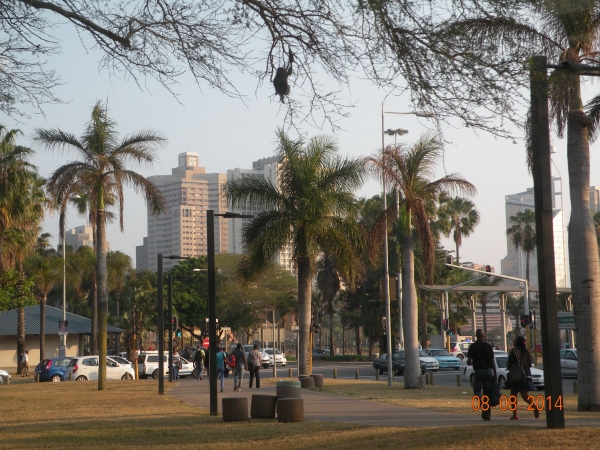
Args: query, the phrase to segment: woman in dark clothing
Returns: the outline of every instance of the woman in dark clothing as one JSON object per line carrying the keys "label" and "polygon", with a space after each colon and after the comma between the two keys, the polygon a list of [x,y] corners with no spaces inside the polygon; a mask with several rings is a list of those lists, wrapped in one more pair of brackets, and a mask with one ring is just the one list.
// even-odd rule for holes
{"label": "woman in dark clothing", "polygon": [[[525,372],[526,376],[526,380],[522,384],[514,386],[508,383],[507,385],[510,389],[511,395],[518,399],[519,392],[524,401],[529,401],[527,400],[529,390],[533,389],[531,371],[531,356],[526,347],[526,339],[522,336],[518,336],[515,340],[513,349],[509,353],[507,364],[508,369],[521,365]],[[539,412],[534,401],[533,405],[535,418],[539,418]],[[510,420],[518,420],[517,408],[516,407]],[[517,405],[517,401],[515,399],[515,406]]]}

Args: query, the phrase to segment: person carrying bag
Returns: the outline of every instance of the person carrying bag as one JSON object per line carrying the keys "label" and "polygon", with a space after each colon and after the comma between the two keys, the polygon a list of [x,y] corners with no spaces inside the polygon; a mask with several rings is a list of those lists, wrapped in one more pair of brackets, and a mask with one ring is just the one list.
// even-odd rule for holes
{"label": "person carrying bag", "polygon": [[[528,392],[535,389],[532,382],[531,369],[531,356],[526,347],[526,339],[522,336],[518,336],[515,341],[512,349],[509,354],[507,363],[508,371],[506,387],[510,389],[511,395],[517,399],[518,394],[527,402]],[[539,418],[539,411],[534,401],[534,417]],[[518,420],[517,407],[513,412],[512,420]],[[517,400],[515,400],[515,405],[517,405]]]}

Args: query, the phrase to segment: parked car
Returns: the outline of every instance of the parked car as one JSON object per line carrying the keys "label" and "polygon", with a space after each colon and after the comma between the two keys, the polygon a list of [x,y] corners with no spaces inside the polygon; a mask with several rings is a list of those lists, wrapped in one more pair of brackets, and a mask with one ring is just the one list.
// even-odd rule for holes
{"label": "parked car", "polygon": [[72,358],[49,358],[47,359],[43,359],[35,368],[35,374],[39,376],[39,381],[46,381],[59,382],[64,381],[67,370]]}
{"label": "parked car", "polygon": [[[494,358],[496,369],[497,381],[501,389],[506,389],[506,383],[508,371],[507,365],[508,359],[508,353],[494,350]],[[543,371],[534,367],[531,367],[532,383],[537,390],[543,390],[545,385]],[[474,380],[473,366],[468,366],[465,375],[473,387]]]}
{"label": "parked car", "polygon": [[[178,375],[179,377],[184,378],[191,375],[194,371],[193,362],[190,362],[184,358],[180,356],[182,366],[179,370]],[[165,368],[166,374],[169,374],[170,370],[165,361]],[[153,376],[154,379],[158,378],[158,357],[157,362],[156,377]],[[138,365],[139,368],[139,362]]]}
{"label": "parked car", "polygon": [[[404,375],[405,365],[405,354],[404,350],[393,352],[392,359],[392,367],[394,375],[399,376]],[[382,353],[380,357],[373,360],[373,366],[381,375],[387,372],[388,366],[387,353]],[[421,360],[420,363],[422,373],[425,373],[427,366],[425,362]]]}
{"label": "parked car", "polygon": [[[146,352],[141,352],[138,356],[138,371],[140,379],[147,379],[150,375],[154,379],[158,379],[158,360],[158,351],[148,351]],[[168,370],[167,358],[168,360],[168,354],[164,352],[163,356],[164,368],[166,374]]]}
{"label": "parked car", "polygon": [[[259,346],[258,350],[261,356],[261,364],[264,369],[268,368],[270,363],[270,359],[268,354],[260,347]],[[248,358],[249,352],[253,350],[254,345],[244,345],[243,347],[244,353],[245,351],[246,358]]]}
{"label": "parked car", "polygon": [[[285,356],[280,350],[276,349],[275,352],[275,360],[277,364],[277,365],[284,366],[287,364],[287,360]],[[269,349],[265,349],[264,352],[268,355],[269,359],[269,366],[273,366],[273,350],[274,349],[270,348]]]}
{"label": "parked car", "polygon": [[318,348],[316,348],[312,350],[313,357],[314,356],[329,356],[330,354],[330,350],[326,349]]}
{"label": "parked car", "polygon": [[[72,358],[67,368],[66,377],[71,373],[74,380],[79,381],[94,380],[98,380],[98,368],[99,356],[85,356],[83,357]],[[134,370],[129,363],[129,365],[120,364],[109,357],[106,358],[107,365],[106,370],[106,376],[107,380],[121,379],[128,380],[134,379]]]}
{"label": "parked car", "polygon": [[7,371],[1,370],[0,371],[0,385],[9,384],[10,384],[11,380],[11,376]]}
{"label": "parked car", "polygon": [[446,349],[431,348],[424,351],[429,356],[434,358],[438,361],[439,365],[439,369],[452,369],[459,370],[461,367],[461,360],[457,357],[452,356]]}
{"label": "parked car", "polygon": [[573,376],[577,377],[577,349],[566,349],[564,350],[560,350],[560,357],[561,375],[566,376]]}
{"label": "parked car", "polygon": [[131,361],[127,360],[125,357],[119,356],[111,356],[109,357],[120,364],[125,364],[123,365],[131,364]]}

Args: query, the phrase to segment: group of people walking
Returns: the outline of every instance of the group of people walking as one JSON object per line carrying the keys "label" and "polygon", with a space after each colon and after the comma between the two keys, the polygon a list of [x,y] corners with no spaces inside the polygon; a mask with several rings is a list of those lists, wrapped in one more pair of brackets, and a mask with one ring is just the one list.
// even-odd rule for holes
{"label": "group of people walking", "polygon": [[[493,348],[485,339],[485,332],[481,329],[476,329],[476,336],[477,340],[469,346],[467,364],[473,365],[474,373],[474,394],[481,400],[483,396],[492,397],[497,377]],[[518,336],[513,343],[513,347],[508,355],[507,366],[509,370],[513,368],[522,370],[525,375],[524,379],[514,384],[507,380],[506,387],[510,389],[511,397],[514,397],[514,409],[510,420],[518,420],[517,396],[520,394],[523,400],[527,402],[529,391],[535,390],[532,380],[531,370],[532,360],[526,345],[526,339],[522,336]],[[482,420],[491,420],[491,407],[481,408]],[[534,417],[538,419],[540,411],[534,401]]]}

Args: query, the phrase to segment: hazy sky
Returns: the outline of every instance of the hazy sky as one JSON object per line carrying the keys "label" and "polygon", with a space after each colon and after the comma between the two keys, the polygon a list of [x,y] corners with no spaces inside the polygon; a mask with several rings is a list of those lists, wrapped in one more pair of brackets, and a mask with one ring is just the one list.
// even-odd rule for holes
{"label": "hazy sky", "polygon": [[[246,103],[229,98],[206,86],[198,86],[189,78],[173,88],[179,95],[179,102],[157,83],[150,81],[142,92],[133,80],[114,79],[98,71],[99,53],[85,51],[74,33],[63,33],[64,53],[51,58],[50,65],[60,73],[64,85],[57,90],[58,97],[69,103],[44,107],[45,116],[35,115],[30,119],[0,118],[0,122],[9,128],[19,128],[26,134],[20,143],[36,147],[30,138],[34,128],[58,128],[80,135],[89,119],[91,109],[97,100],[108,101],[109,116],[117,122],[120,136],[144,129],[160,131],[170,142],[158,152],[158,163],[152,168],[138,168],[143,175],[168,174],[177,164],[177,154],[186,151],[198,152],[201,165],[209,172],[224,172],[235,167],[250,168],[252,161],[272,155],[275,148],[275,130],[283,124],[285,112],[272,94],[272,87],[268,82],[259,87],[252,75],[234,75],[240,84],[240,90],[248,96]],[[478,134],[455,123],[443,128],[445,138],[449,140],[438,174],[457,172],[477,186],[478,195],[473,199],[481,215],[481,223],[469,238],[464,239],[461,249],[461,260],[493,265],[499,272],[500,261],[506,254],[504,196],[534,186],[526,168],[523,143],[497,139],[487,134]],[[356,104],[349,118],[338,121],[341,130],[335,133],[341,153],[357,157],[381,151],[381,104],[387,94],[363,80],[356,80],[345,92],[349,101]],[[125,232],[121,234],[117,223],[106,227],[111,249],[126,252],[135,260],[135,245],[141,245],[147,230],[146,209],[142,198],[129,189],[125,198]],[[397,139],[405,142],[411,142],[433,125],[429,120],[410,116],[386,115],[385,128],[405,128],[410,133]],[[59,166],[74,158],[74,154],[51,154],[39,149],[33,161],[39,168],[42,175],[47,176]],[[567,177],[566,141],[553,138],[557,150],[554,160],[560,172]],[[407,98],[387,98],[385,102],[386,110],[404,112],[412,110]],[[58,215],[48,215],[42,227],[56,237],[58,233]],[[382,187],[372,180],[356,195],[369,197],[380,192]],[[591,185],[600,184],[595,163],[595,144],[592,148],[592,166]],[[568,180],[564,177],[565,223],[569,221]],[[68,217],[68,228],[86,223],[70,210]],[[319,130],[305,125],[309,137],[318,134],[334,134],[329,127]],[[449,239],[443,243],[452,250],[455,246]],[[394,137],[386,137],[386,145],[394,142]],[[292,84],[291,96],[298,92]]]}

